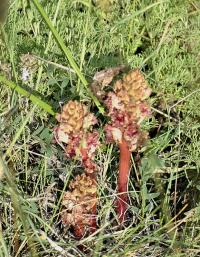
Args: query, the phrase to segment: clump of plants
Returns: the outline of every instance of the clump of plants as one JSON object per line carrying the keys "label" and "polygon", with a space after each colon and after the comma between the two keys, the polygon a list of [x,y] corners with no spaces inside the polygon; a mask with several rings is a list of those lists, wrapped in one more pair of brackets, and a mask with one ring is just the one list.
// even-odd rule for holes
{"label": "clump of plants", "polygon": [[98,168],[94,161],[96,149],[99,145],[99,132],[91,127],[97,123],[97,119],[88,109],[86,105],[77,101],[70,101],[64,105],[61,114],[57,114],[56,118],[59,124],[55,129],[55,138],[59,144],[63,144],[63,148],[67,157],[72,158],[79,159],[84,169],[84,173],[78,176],[70,183],[69,188],[70,190],[65,193],[63,197],[61,219],[63,224],[68,225],[73,227],[75,236],[79,238],[83,236],[88,231],[93,233],[96,229],[96,210],[97,202],[96,198],[97,190],[96,173]]}
{"label": "clump of plants", "polygon": [[[151,92],[143,76],[140,71],[136,69],[131,71],[121,79],[115,82],[112,90],[109,92],[98,87],[104,87],[112,82],[114,76],[118,75],[124,69],[124,65],[102,71],[94,75],[94,80],[90,88],[87,81],[81,72],[78,66],[72,57],[72,53],[65,45],[64,41],[60,36],[38,1],[34,0],[33,3],[43,18],[63,53],[68,60],[71,67],[75,72],[100,113],[109,117],[108,123],[103,127],[106,135],[106,142],[101,142],[101,144],[114,142],[118,144],[120,149],[118,187],[118,195],[116,201],[116,209],[119,221],[122,224],[126,218],[128,199],[128,188],[127,190],[131,152],[137,152],[147,139],[147,133],[141,130],[141,122],[150,115],[150,108],[146,100],[149,96]],[[78,175],[70,182],[68,190],[64,194],[62,201],[61,219],[63,224],[73,227],[75,237],[80,238],[86,234],[96,231],[97,227],[96,216],[97,218],[97,173],[101,171],[95,162],[96,154],[97,150],[100,145],[100,139],[98,130],[93,128],[98,124],[97,119],[94,114],[90,112],[88,107],[84,103],[77,101],[70,101],[64,105],[61,113],[56,114],[51,105],[47,104],[39,97],[31,93],[25,88],[5,78],[5,76],[0,75],[0,82],[24,96],[29,98],[32,102],[55,117],[58,123],[54,131],[55,138],[58,144],[63,148],[66,158],[79,160],[83,169],[82,174]],[[30,65],[34,68],[35,62],[30,55],[24,55],[22,59],[22,81],[25,82],[29,76],[29,70],[25,68],[27,62],[31,61]],[[99,101],[101,101],[106,109],[106,113],[104,109]]]}
{"label": "clump of plants", "polygon": [[[67,157],[76,159],[80,161],[84,170],[82,174],[77,176],[69,185],[69,189],[63,196],[61,216],[62,224],[73,227],[74,235],[78,238],[82,237],[86,233],[91,233],[95,231],[97,227],[96,217],[97,211],[97,171],[101,172],[95,163],[95,154],[97,149],[100,145],[99,138],[99,134],[97,130],[93,129],[93,126],[98,123],[97,119],[93,113],[89,112],[88,107],[83,103],[76,101],[70,101],[64,105],[61,113],[56,115],[58,125],[55,129],[55,137],[57,141],[63,148]],[[120,149],[118,185],[118,195],[116,201],[116,209],[119,221],[121,224],[125,222],[128,202],[128,180],[129,176],[131,152],[135,152],[139,150],[146,140],[149,134],[141,129],[141,124],[144,119],[150,115],[150,107],[146,99],[150,96],[151,92],[140,70],[132,70],[121,79],[114,82],[113,90],[105,94],[103,102],[107,110],[106,114],[111,120],[103,127],[106,135],[106,143],[114,142],[118,144]]]}

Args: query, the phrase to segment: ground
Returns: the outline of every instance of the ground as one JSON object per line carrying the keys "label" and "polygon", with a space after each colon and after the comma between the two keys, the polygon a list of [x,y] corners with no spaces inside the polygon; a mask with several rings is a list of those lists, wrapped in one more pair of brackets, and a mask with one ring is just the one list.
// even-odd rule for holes
{"label": "ground", "polygon": [[[199,237],[199,198],[200,136],[199,131],[200,111],[200,79],[199,75],[200,49],[200,36],[199,32],[200,16],[199,2],[194,0],[151,1],[143,0],[106,1],[99,0],[92,3],[88,0],[50,1],[42,0],[41,4],[77,63],[82,75],[90,82],[97,71],[123,64],[129,69],[139,67],[152,89],[151,100],[152,116],[143,126],[149,133],[149,141],[137,156],[132,155],[132,166],[129,184],[130,203],[127,224],[123,227],[118,227],[113,201],[116,194],[116,184],[118,165],[118,150],[116,146],[103,144],[98,151],[97,161],[101,169],[98,176],[98,231],[93,235],[87,236],[80,241],[75,240],[69,228],[63,227],[60,221],[60,205],[63,193],[68,188],[69,181],[82,170],[78,162],[66,159],[61,148],[53,140],[53,130],[57,122],[47,111],[33,104],[28,98],[24,97],[7,87],[5,83],[0,83],[0,144],[2,155],[0,170],[1,177],[0,190],[0,248],[1,256],[91,256],[114,257],[131,256],[200,256]],[[39,12],[34,5],[37,1],[16,0],[11,2],[6,23],[1,27],[0,50],[0,63],[1,75],[17,84],[23,86],[52,106],[55,111],[59,112],[63,102],[73,99],[80,99],[90,106],[104,124],[104,119],[96,107],[81,79],[74,72],[73,68]]]}

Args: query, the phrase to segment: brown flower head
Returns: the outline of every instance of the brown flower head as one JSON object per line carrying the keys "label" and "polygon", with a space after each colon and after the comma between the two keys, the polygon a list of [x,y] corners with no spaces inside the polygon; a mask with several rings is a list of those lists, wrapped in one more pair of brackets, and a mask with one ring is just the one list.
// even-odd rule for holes
{"label": "brown flower head", "polygon": [[126,103],[127,102],[142,101],[146,99],[150,96],[151,92],[150,87],[149,89],[148,85],[139,69],[134,69],[136,70],[131,70],[128,74],[124,76],[123,80],[120,80],[116,82],[114,86],[114,90],[116,94],[122,101]]}
{"label": "brown flower head", "polygon": [[109,92],[105,101],[105,104],[108,110],[108,115],[111,119],[109,123],[105,127],[107,141],[110,142],[114,141],[120,144],[124,139],[128,144],[130,151],[134,151],[138,148],[144,143],[144,139],[147,138],[147,134],[141,131],[139,125],[144,119],[150,115],[150,106],[145,99],[150,95],[151,91],[146,82],[143,76],[140,71],[137,69],[131,71],[120,80],[116,81],[114,88],[114,92]]}
{"label": "brown flower head", "polygon": [[71,191],[66,192],[63,197],[62,205],[62,209],[61,220],[64,225],[68,225],[73,227],[75,236],[78,237],[82,237],[88,230],[92,231],[93,227],[96,222],[96,208],[97,200],[96,196],[97,188],[96,181],[86,174],[82,174],[81,176],[78,175],[75,180],[70,183],[70,187]]}
{"label": "brown flower head", "polygon": [[66,144],[65,149],[66,155],[70,158],[77,158],[81,159],[83,165],[88,173],[92,173],[96,170],[96,166],[92,161],[94,158],[96,149],[99,145],[99,135],[97,131],[91,131],[92,126],[97,123],[97,119],[93,114],[89,112],[87,107],[83,104],[77,101],[69,101],[63,108],[62,113],[56,115],[56,119],[58,120],[59,124],[55,130],[55,137],[58,142]]}
{"label": "brown flower head", "polygon": [[56,117],[56,118],[60,124],[59,126],[61,130],[68,134],[80,131],[83,125],[83,121],[84,117],[87,112],[87,110],[85,106],[77,101],[69,101],[68,103],[63,106],[63,109],[61,114],[57,114]]}
{"label": "brown flower head", "polygon": [[[59,127],[58,125],[57,130],[58,140],[59,138],[63,139],[63,135],[65,134],[67,138],[76,134],[80,134],[80,132],[83,132],[90,129],[93,125],[97,123],[97,120],[95,116],[91,113],[90,113],[85,105],[77,101],[69,101],[68,103],[64,105],[63,109],[61,114],[56,114],[56,118],[59,123]],[[65,140],[64,138],[64,142],[68,140]]]}

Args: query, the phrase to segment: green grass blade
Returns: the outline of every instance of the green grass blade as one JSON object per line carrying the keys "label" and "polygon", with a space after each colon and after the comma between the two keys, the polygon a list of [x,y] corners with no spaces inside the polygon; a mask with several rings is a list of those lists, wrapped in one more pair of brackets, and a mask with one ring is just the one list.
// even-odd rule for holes
{"label": "green grass blade", "polygon": [[[9,192],[10,192],[12,202],[14,210],[14,211],[20,219],[24,228],[25,235],[27,238],[27,244],[30,252],[30,256],[33,257],[38,257],[37,252],[35,248],[33,240],[31,236],[30,235],[30,227],[27,221],[27,217],[22,206],[23,206],[23,198],[19,195],[17,185],[16,187],[16,182],[12,173],[8,168],[0,152],[0,166],[7,183]],[[4,244],[4,252],[6,251],[5,246]],[[1,234],[0,237],[1,239]],[[10,255],[5,255],[8,256]]]}
{"label": "green grass blade", "polygon": [[74,60],[71,52],[66,46],[63,40],[56,29],[53,25],[51,21],[48,17],[38,0],[32,0],[32,1],[42,17],[52,33],[55,39],[59,46],[62,50],[67,58],[71,66],[74,70],[83,84],[84,86],[87,90],[90,96],[102,114],[104,113],[104,110],[97,98],[93,95],[91,91],[88,87],[88,83],[86,79],[82,73],[78,66]]}
{"label": "green grass blade", "polygon": [[71,66],[77,74],[80,79],[84,85],[85,86],[89,85],[87,81],[81,72],[79,68],[73,58],[72,54],[68,48],[65,45],[63,40],[60,36],[58,32],[55,28],[45,12],[43,8],[40,3],[36,0],[32,0],[32,1],[41,15],[44,20],[52,33],[58,44],[64,53],[68,60]]}
{"label": "green grass blade", "polygon": [[38,97],[32,94],[20,86],[15,84],[14,82],[8,80],[4,77],[0,75],[0,82],[1,82],[12,89],[13,89],[23,96],[24,96],[30,99],[33,103],[37,105],[50,114],[54,116],[55,116],[55,113],[51,106],[42,100]]}

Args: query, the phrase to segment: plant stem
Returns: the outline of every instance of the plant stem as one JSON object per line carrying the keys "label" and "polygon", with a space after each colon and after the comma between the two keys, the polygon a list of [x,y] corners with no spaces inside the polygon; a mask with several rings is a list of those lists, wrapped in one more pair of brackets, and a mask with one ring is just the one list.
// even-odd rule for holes
{"label": "plant stem", "polygon": [[[94,233],[95,231],[96,233],[97,227],[97,205],[96,203],[93,207],[92,212],[91,219],[90,234]],[[94,173],[90,174],[90,177],[96,181],[97,184],[97,176],[95,171]],[[93,196],[96,200],[97,198],[97,193],[93,194]]]}
{"label": "plant stem", "polygon": [[123,223],[125,219],[126,215],[127,206],[128,198],[127,190],[128,184],[129,173],[130,163],[131,153],[128,148],[128,146],[125,140],[122,140],[121,144],[120,142],[120,155],[119,168],[118,187],[118,191],[119,195],[117,200],[116,205],[118,216],[120,223]]}
{"label": "plant stem", "polygon": [[14,82],[8,80],[4,77],[0,75],[0,82],[4,83],[6,85],[12,89],[16,91],[23,96],[24,96],[30,99],[33,103],[37,105],[50,114],[54,116],[55,116],[55,112],[53,110],[52,106],[51,106],[42,100],[38,97],[32,94],[20,86],[15,84]]}

